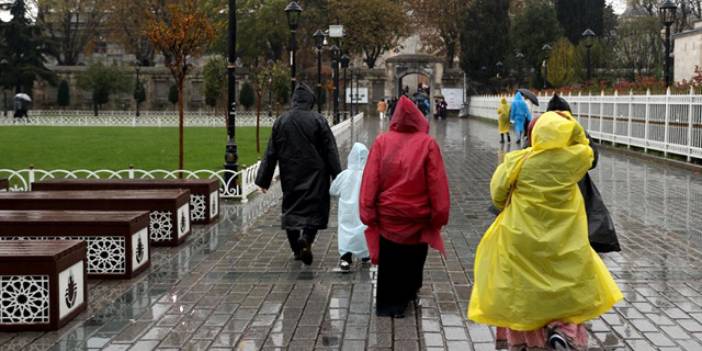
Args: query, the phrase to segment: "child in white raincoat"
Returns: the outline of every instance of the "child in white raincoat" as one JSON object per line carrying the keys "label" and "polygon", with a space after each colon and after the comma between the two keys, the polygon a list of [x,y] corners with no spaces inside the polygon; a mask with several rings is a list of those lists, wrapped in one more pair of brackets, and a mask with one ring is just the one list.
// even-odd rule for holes
{"label": "child in white raincoat", "polygon": [[343,271],[350,271],[353,256],[361,257],[366,262],[369,258],[369,253],[364,234],[366,227],[361,221],[359,211],[359,197],[364,168],[368,157],[368,150],[366,146],[360,143],[355,143],[348,157],[347,169],[340,173],[331,185],[330,190],[330,195],[339,197],[338,216],[338,239],[340,259],[339,266]]}

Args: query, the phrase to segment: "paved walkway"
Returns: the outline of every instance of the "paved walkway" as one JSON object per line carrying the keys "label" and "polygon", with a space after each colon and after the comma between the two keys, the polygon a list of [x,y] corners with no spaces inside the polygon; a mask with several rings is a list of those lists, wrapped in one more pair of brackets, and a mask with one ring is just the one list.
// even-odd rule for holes
{"label": "paved walkway", "polygon": [[[279,189],[243,206],[227,206],[228,218],[209,228],[197,228],[192,239],[180,248],[154,251],[154,266],[143,276],[133,281],[92,283],[90,311],[66,328],[54,333],[0,334],[0,350],[78,350],[87,349],[130,350],[174,349],[191,350],[367,350],[493,350],[493,329],[465,321],[465,311],[470,291],[475,247],[493,218],[488,212],[490,177],[502,153],[494,125],[478,121],[450,120],[433,124],[432,133],[442,145],[452,191],[452,216],[445,232],[447,258],[432,252],[428,258],[420,303],[405,319],[376,318],[373,313],[375,269],[357,263],[352,274],[336,273],[337,256],[334,219],[329,230],[321,233],[314,247],[315,262],[310,268],[292,260],[285,236],[279,229]],[[590,323],[592,350],[702,350],[702,211],[702,178],[700,174],[647,159],[640,159],[604,148],[599,167],[592,174],[614,216],[624,252],[604,255],[606,262],[625,293],[626,300],[602,318]],[[374,119],[365,121],[357,137],[368,145],[384,126]],[[349,143],[341,144],[345,156]]]}

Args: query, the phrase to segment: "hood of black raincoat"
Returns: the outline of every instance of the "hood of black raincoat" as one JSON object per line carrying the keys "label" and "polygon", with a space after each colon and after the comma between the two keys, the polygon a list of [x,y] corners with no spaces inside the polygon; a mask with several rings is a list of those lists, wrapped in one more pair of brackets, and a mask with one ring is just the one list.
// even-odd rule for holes
{"label": "hood of black raincoat", "polygon": [[293,104],[293,108],[297,109],[310,110],[312,109],[316,101],[316,97],[314,92],[310,87],[303,83],[299,83],[296,87],[292,97]]}
{"label": "hood of black raincoat", "polygon": [[358,143],[354,143],[353,147],[348,156],[347,168],[351,170],[363,170],[367,161],[369,152],[367,148],[364,144]]}
{"label": "hood of black raincoat", "polygon": [[398,102],[391,120],[390,130],[402,133],[429,132],[429,124],[427,120],[411,100],[405,96],[402,96]]}
{"label": "hood of black raincoat", "polygon": [[566,100],[556,94],[554,94],[554,95],[548,104],[547,111],[564,111],[571,112],[571,110],[570,106]]}

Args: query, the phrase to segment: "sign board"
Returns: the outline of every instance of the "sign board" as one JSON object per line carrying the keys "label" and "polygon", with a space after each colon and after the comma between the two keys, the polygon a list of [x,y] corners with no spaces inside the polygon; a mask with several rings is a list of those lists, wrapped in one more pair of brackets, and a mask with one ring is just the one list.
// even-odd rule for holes
{"label": "sign board", "polygon": [[346,102],[353,104],[366,104],[369,102],[368,97],[368,88],[362,87],[356,89],[354,86],[353,93],[353,100],[352,100],[350,88],[346,88]]}
{"label": "sign board", "polygon": [[441,91],[447,103],[447,110],[459,110],[463,107],[464,99],[464,90],[461,88],[443,88]]}
{"label": "sign board", "polygon": [[330,25],[329,28],[329,37],[332,38],[342,38],[344,35],[344,29],[343,25]]}

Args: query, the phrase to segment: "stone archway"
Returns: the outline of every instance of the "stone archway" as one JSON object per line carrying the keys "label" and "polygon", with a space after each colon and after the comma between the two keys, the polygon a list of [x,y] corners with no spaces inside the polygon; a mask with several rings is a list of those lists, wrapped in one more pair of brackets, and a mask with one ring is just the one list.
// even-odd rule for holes
{"label": "stone archway", "polygon": [[[430,89],[432,96],[440,95],[443,87],[444,66],[441,59],[431,55],[425,54],[403,54],[387,59],[385,63],[386,76],[387,78],[385,85],[385,96],[400,96],[402,88],[401,83],[404,77],[415,74],[428,77],[430,82]],[[432,103],[432,113],[435,108]]]}

